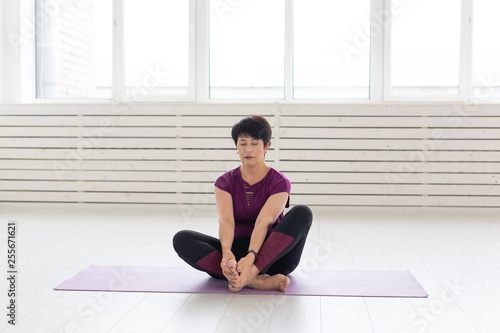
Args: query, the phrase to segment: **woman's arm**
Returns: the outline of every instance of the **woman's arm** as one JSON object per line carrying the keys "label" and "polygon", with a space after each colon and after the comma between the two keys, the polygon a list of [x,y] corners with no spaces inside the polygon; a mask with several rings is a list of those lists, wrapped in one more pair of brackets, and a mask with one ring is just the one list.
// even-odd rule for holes
{"label": "woman's arm", "polygon": [[[269,197],[260,212],[258,216],[252,233],[248,251],[251,250],[258,252],[263,244],[267,234],[268,228],[272,226],[280,214],[284,209],[288,199],[289,194],[286,192],[282,192],[273,195]],[[254,256],[250,252],[249,256]]]}
{"label": "woman's arm", "polygon": [[227,261],[235,258],[231,250],[234,238],[235,224],[234,219],[232,198],[230,194],[216,187],[214,190],[216,202],[216,207],[219,218],[219,237],[222,249],[222,255],[221,268],[226,278],[230,279],[229,275],[230,271],[227,267]]}
{"label": "woman's arm", "polygon": [[[258,252],[263,244],[267,234],[268,229],[276,220],[279,215],[284,209],[288,199],[289,194],[286,192],[280,192],[269,197],[260,212],[255,224],[250,240],[249,249]],[[239,278],[236,281],[233,286],[234,290],[239,290],[249,283],[260,272],[253,264],[255,260],[255,256],[253,253],[249,253],[239,261],[237,267],[240,274]]]}

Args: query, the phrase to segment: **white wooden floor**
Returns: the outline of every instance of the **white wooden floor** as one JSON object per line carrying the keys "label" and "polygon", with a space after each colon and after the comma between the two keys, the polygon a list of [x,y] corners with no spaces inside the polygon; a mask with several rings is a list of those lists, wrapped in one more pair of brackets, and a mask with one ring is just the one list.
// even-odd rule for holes
{"label": "white wooden floor", "polygon": [[266,296],[127,293],[55,292],[53,287],[91,264],[112,265],[185,266],[172,249],[171,240],[174,233],[181,229],[192,229],[216,235],[217,223],[213,206],[200,209],[176,206],[142,206],[11,204],[0,204],[1,267],[3,274],[7,276],[7,256],[5,243],[8,221],[17,221],[18,272],[17,325],[13,327],[7,323],[7,281],[2,277],[0,287],[1,303],[0,332],[268,332],[467,332],[500,332],[500,215],[498,210],[400,209],[332,209],[312,207],[315,219],[299,269],[410,270],[431,296],[427,299]]}

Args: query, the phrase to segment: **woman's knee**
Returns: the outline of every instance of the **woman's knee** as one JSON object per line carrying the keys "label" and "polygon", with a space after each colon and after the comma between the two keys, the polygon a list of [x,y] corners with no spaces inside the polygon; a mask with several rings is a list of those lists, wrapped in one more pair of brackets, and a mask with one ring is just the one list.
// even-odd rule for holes
{"label": "woman's knee", "polygon": [[173,243],[174,250],[177,252],[188,243],[191,238],[191,231],[187,230],[183,230],[178,232],[174,235],[174,236],[172,241]]}
{"label": "woman's knee", "polygon": [[304,205],[297,205],[290,209],[291,210],[287,213],[295,216],[300,220],[309,224],[312,224],[313,214],[311,210],[308,206]]}
{"label": "woman's knee", "polygon": [[276,227],[273,231],[278,231],[284,233],[293,237],[294,238],[304,235],[307,235],[312,225],[312,212],[308,206],[302,205],[297,205],[290,209],[280,223]]}

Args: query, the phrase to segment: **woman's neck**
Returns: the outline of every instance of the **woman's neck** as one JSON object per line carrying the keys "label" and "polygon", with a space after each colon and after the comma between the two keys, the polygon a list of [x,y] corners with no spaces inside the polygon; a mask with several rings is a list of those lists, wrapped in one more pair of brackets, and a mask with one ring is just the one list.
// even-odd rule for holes
{"label": "woman's neck", "polygon": [[243,179],[250,185],[257,183],[263,179],[267,174],[270,169],[270,168],[265,162],[251,167],[242,165],[240,167],[240,172],[242,176]]}

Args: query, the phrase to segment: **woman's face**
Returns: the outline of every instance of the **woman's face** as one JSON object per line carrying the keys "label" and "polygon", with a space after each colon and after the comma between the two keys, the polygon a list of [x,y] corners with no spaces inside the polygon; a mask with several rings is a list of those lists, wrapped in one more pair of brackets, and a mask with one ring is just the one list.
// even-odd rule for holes
{"label": "woman's face", "polygon": [[237,150],[240,157],[241,162],[243,165],[252,166],[256,165],[265,161],[265,154],[269,147],[270,143],[265,147],[262,139],[256,139],[251,137],[243,136],[239,136],[237,143]]}

